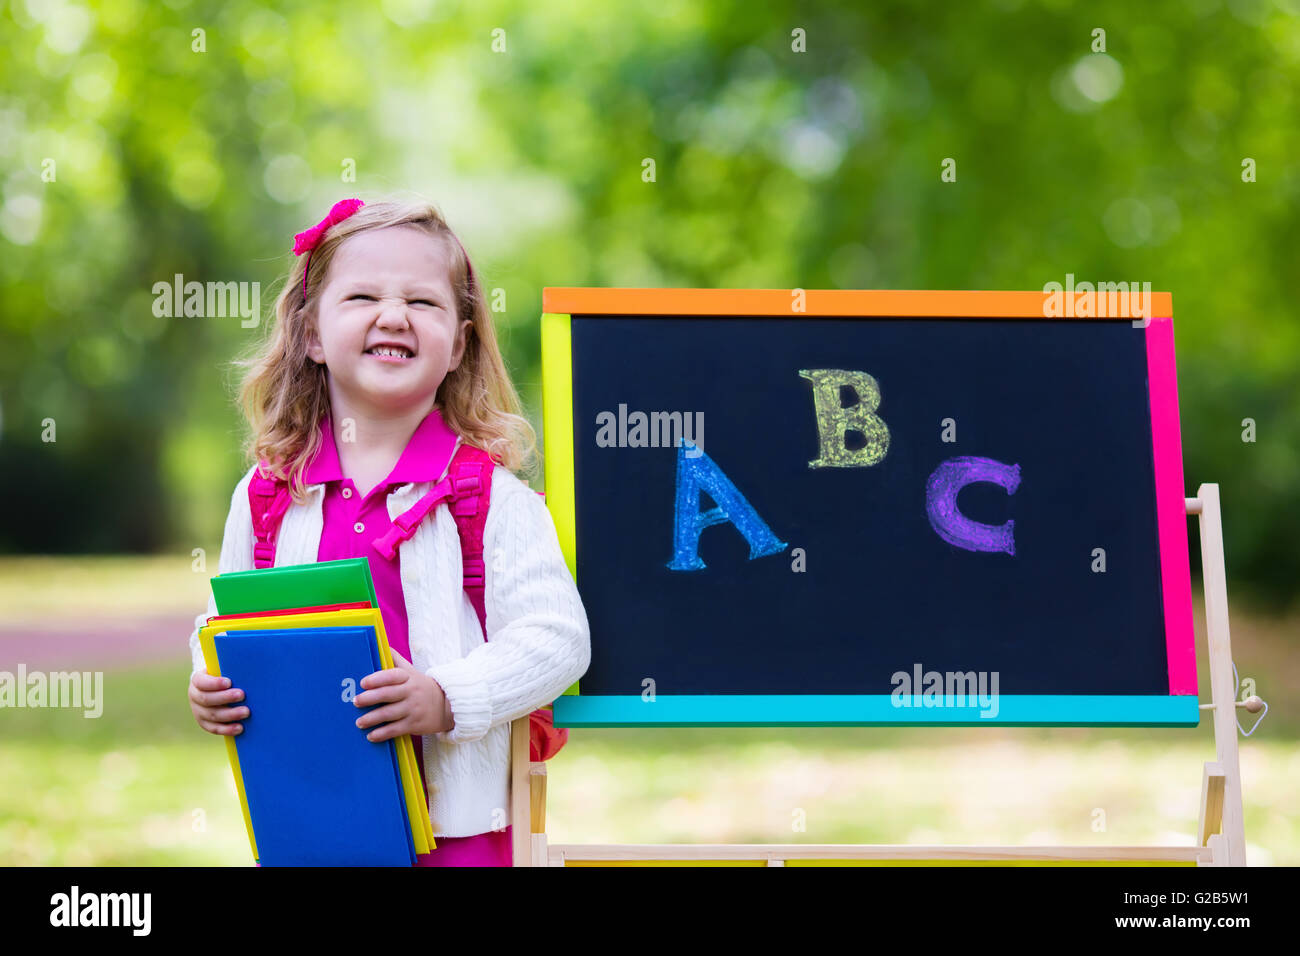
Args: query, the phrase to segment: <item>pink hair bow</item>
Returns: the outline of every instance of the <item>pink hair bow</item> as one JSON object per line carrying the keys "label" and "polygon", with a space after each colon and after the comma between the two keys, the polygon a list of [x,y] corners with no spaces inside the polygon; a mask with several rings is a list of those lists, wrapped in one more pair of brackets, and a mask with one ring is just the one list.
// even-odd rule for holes
{"label": "pink hair bow", "polygon": [[314,249],[330,226],[334,225],[348,218],[365,204],[362,200],[353,198],[342,200],[336,203],[318,224],[305,231],[295,235],[294,255],[301,255]]}
{"label": "pink hair bow", "polygon": [[304,268],[303,299],[305,304],[307,293],[307,277],[310,264],[310,252],[318,245],[326,231],[332,226],[348,218],[365,204],[361,199],[351,198],[335,203],[324,218],[317,224],[306,231],[296,234],[293,251],[296,257],[308,252],[308,259]]}

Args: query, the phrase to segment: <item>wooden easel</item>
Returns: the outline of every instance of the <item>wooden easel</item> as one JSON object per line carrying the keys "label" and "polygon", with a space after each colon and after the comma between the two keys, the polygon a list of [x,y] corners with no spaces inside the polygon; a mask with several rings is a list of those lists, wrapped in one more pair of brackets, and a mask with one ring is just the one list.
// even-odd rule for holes
{"label": "wooden easel", "polygon": [[1200,813],[1195,847],[1131,846],[1105,847],[1068,846],[1042,847],[775,844],[769,845],[548,845],[545,830],[546,767],[543,762],[529,762],[529,718],[519,718],[512,723],[511,813],[514,866],[556,866],[646,861],[679,861],[684,865],[750,861],[753,865],[784,866],[787,861],[1016,861],[1077,862],[1150,861],[1154,863],[1194,863],[1200,866],[1246,866],[1244,827],[1237,737],[1236,688],[1231,651],[1218,484],[1201,484],[1196,497],[1186,499],[1186,514],[1199,516],[1212,703],[1200,706],[1213,712],[1217,759],[1204,763]]}

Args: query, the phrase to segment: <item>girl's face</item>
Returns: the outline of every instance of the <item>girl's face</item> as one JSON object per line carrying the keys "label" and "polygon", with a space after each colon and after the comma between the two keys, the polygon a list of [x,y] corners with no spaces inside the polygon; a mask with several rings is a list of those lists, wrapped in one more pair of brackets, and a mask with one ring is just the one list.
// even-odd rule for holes
{"label": "girl's face", "polygon": [[348,407],[379,413],[400,414],[430,403],[447,374],[459,365],[467,342],[470,319],[458,321],[449,276],[449,265],[442,243],[413,227],[397,226],[363,232],[346,239],[335,252],[319,300],[317,326],[309,338],[308,357],[327,366],[332,399],[336,390]]}

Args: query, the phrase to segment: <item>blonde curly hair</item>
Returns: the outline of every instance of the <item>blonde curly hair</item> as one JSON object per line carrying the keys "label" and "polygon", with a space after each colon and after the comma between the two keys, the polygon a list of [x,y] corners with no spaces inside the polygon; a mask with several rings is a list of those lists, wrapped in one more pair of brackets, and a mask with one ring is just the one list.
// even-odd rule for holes
{"label": "blonde curly hair", "polygon": [[301,502],[306,494],[302,474],[320,446],[319,422],[331,410],[325,367],[308,358],[309,331],[317,323],[319,298],[335,253],[347,238],[360,232],[402,225],[413,226],[443,244],[450,267],[449,282],[455,296],[458,320],[472,320],[462,362],[443,380],[435,397],[446,423],[464,442],[488,452],[497,463],[515,472],[533,473],[536,466],[536,435],[523,410],[502,358],[480,276],[473,277],[463,247],[435,205],[423,200],[369,202],[342,222],[332,225],[311,253],[297,258],[274,305],[275,319],[266,336],[248,356],[234,362],[244,373],[237,398],[252,431],[243,448],[250,463],[264,462],[272,475],[288,481],[294,499]]}

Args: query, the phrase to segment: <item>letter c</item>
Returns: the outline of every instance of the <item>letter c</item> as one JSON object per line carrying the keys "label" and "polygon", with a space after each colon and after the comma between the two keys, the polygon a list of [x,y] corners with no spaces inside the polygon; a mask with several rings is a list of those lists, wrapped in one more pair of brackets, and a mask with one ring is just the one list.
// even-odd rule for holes
{"label": "letter c", "polygon": [[960,456],[945,460],[930,474],[926,488],[926,504],[927,516],[933,529],[942,539],[955,546],[972,551],[1015,553],[1013,531],[1015,521],[1009,520],[1001,525],[991,525],[971,520],[960,512],[956,504],[958,493],[967,485],[979,482],[990,482],[998,485],[1013,495],[1021,482],[1019,465],[1007,465],[988,458]]}

